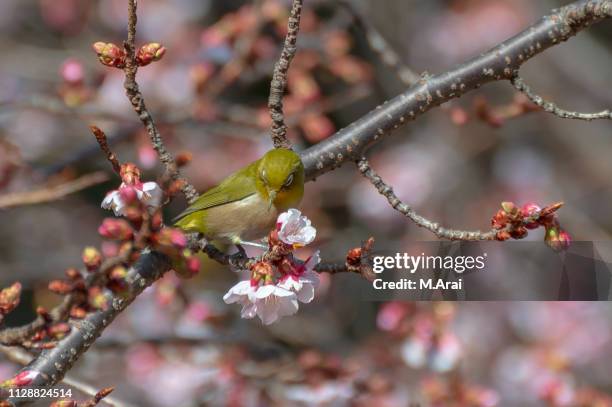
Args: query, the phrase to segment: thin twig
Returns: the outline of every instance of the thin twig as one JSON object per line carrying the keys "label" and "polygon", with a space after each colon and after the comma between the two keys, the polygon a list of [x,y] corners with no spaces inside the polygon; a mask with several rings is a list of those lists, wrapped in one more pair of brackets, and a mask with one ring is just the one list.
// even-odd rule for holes
{"label": "thin twig", "polygon": [[176,165],[174,158],[171,153],[167,150],[160,133],[149,111],[148,111],[136,80],[136,76],[138,67],[136,60],[135,42],[137,18],[137,0],[128,0],[128,37],[124,44],[127,57],[126,59],[124,89],[129,100],[148,133],[152,144],[171,179],[181,181],[182,186],[181,189],[190,204],[194,202],[198,195],[196,190],[180,173]]}
{"label": "thin twig", "polygon": [[41,315],[38,315],[35,320],[25,325],[17,327],[7,328],[0,330],[0,344],[8,346],[16,346],[20,345],[38,331],[50,323],[62,321],[66,320],[69,315],[70,310],[75,301],[76,296],[71,294],[64,297],[63,301],[49,312],[49,320]]}
{"label": "thin twig", "polygon": [[418,214],[408,205],[402,202],[394,193],[392,187],[386,184],[382,179],[371,167],[367,159],[363,158],[357,162],[359,170],[365,178],[369,180],[378,191],[382,195],[386,198],[391,206],[396,210],[411,220],[419,226],[424,228],[432,232],[439,238],[443,239],[468,241],[483,240],[495,240],[498,231],[494,229],[486,232],[478,231],[469,231],[449,229],[443,227],[436,222],[430,220]]}
{"label": "thin twig", "polygon": [[612,17],[612,0],[579,0],[552,12],[521,32],[490,50],[446,72],[433,76],[423,77],[410,88],[319,143],[301,152],[301,157],[306,170],[306,178],[311,180],[348,162],[353,162],[360,159],[367,149],[401,126],[405,125],[431,109],[491,82],[512,79],[522,64],[549,48],[560,44],[595,23]]}
{"label": "thin twig", "polygon": [[[359,160],[368,146],[378,139],[378,127],[384,132],[402,124],[412,109],[415,116],[481,85],[495,80],[510,79],[521,64],[545,49],[566,40],[591,24],[612,16],[612,0],[580,0],[553,12],[521,33],[492,50],[448,72],[426,80],[417,85],[379,109],[364,116],[344,131],[339,132],[308,150],[302,156],[309,179],[330,171],[348,161]],[[89,313],[54,349],[46,350],[27,368],[42,373],[35,380],[35,385],[51,385],[60,380],[65,373],[112,321],[121,312],[148,286],[161,277],[171,266],[169,258],[157,252],[146,252],[141,255],[138,261],[130,270],[128,277],[128,297],[109,296],[110,308]]]}
{"label": "thin twig", "polygon": [[554,103],[546,100],[537,94],[526,84],[522,78],[517,75],[512,78],[511,81],[512,85],[519,91],[523,93],[528,99],[536,105],[542,108],[543,110],[561,118],[582,120],[589,121],[599,119],[605,119],[612,120],[612,112],[608,109],[599,112],[591,113],[583,113],[565,110],[559,107]]}
{"label": "thin twig", "polygon": [[291,62],[296,52],[296,45],[299,28],[302,6],[302,0],[293,0],[292,6],[288,22],[288,28],[282,51],[279,59],[275,65],[271,84],[268,105],[272,122],[271,132],[273,143],[276,148],[291,148],[291,144],[287,138],[287,127],[284,121],[283,104],[283,97],[287,83],[287,73]]}
{"label": "thin twig", "polygon": [[106,155],[107,159],[111,164],[113,169],[117,175],[120,175],[121,170],[121,166],[117,158],[113,152],[109,148],[106,134],[102,130],[95,126],[90,125],[90,129],[94,135],[101,149]]}
{"label": "thin twig", "polygon": [[103,172],[97,172],[88,174],[71,181],[58,185],[49,187],[45,187],[37,190],[11,193],[0,196],[0,209],[5,209],[13,207],[37,204],[54,201],[97,184],[103,183],[109,179],[108,175]]}

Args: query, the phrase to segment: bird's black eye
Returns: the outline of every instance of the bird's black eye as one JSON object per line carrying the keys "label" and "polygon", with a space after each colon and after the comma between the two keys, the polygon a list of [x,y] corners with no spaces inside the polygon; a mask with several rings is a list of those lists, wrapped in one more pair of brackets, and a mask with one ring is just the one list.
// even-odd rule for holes
{"label": "bird's black eye", "polygon": [[293,173],[288,176],[283,185],[283,187],[289,187],[292,183],[294,178],[294,174]]}

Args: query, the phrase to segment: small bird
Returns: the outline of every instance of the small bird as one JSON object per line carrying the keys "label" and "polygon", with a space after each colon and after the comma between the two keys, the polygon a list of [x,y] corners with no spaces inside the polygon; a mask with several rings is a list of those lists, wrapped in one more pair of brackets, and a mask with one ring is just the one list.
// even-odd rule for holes
{"label": "small bird", "polygon": [[288,209],[297,206],[303,197],[304,187],[304,167],[299,155],[292,150],[281,148],[277,148],[269,151],[259,159],[226,178],[217,186],[200,195],[194,203],[174,219],[175,225],[186,231],[202,233],[208,240],[239,245],[246,244],[265,237],[274,226],[278,215]]}

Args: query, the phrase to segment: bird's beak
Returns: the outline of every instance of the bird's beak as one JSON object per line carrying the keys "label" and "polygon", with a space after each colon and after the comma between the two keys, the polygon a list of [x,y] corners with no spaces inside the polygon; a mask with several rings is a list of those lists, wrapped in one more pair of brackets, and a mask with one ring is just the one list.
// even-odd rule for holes
{"label": "bird's beak", "polygon": [[271,209],[271,208],[276,198],[277,192],[272,190],[273,191],[269,191],[269,208],[267,209]]}

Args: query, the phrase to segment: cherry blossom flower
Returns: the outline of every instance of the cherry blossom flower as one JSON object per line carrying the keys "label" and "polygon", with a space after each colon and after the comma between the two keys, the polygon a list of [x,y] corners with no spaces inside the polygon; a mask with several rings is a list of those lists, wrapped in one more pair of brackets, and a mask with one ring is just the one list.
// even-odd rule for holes
{"label": "cherry blossom flower", "polygon": [[282,317],[295,314],[299,308],[296,294],[288,290],[273,284],[258,286],[252,284],[250,280],[240,281],[227,292],[223,298],[226,303],[239,303],[242,307],[241,314],[242,318],[251,319],[257,315],[265,325],[270,325]]}
{"label": "cherry blossom flower", "polygon": [[246,280],[238,283],[232,287],[230,289],[223,297],[224,302],[228,304],[237,303],[242,305],[241,317],[248,319],[253,318],[256,314],[256,308],[253,295],[258,288],[252,284],[250,280]]}
{"label": "cherry blossom flower", "polygon": [[298,268],[296,274],[287,274],[280,279],[278,286],[287,290],[295,293],[299,302],[308,303],[312,301],[314,297],[314,291],[319,285],[319,276],[314,270],[314,268],[321,260],[319,251],[316,251],[312,256],[307,259],[305,263]]}
{"label": "cherry blossom flower", "polygon": [[275,285],[265,285],[258,288],[253,295],[255,299],[255,308],[257,315],[261,320],[263,324],[268,325],[273,323],[284,316],[294,315],[298,310],[299,306],[296,294],[290,291]]}
{"label": "cherry blossom flower", "polygon": [[306,217],[301,215],[300,211],[292,208],[287,211],[280,214],[277,219],[277,229],[279,239],[283,242],[294,247],[302,247],[308,245],[315,239],[316,233],[316,229],[311,225],[311,221]]}
{"label": "cherry blossom flower", "polygon": [[125,216],[126,207],[131,203],[131,195],[135,192],[136,198],[149,208],[153,210],[159,208],[163,195],[163,191],[157,183],[153,182],[146,182],[144,183],[138,183],[129,186],[124,183],[121,184],[119,188],[108,193],[102,202],[101,207],[104,209],[112,210],[116,216]]}

